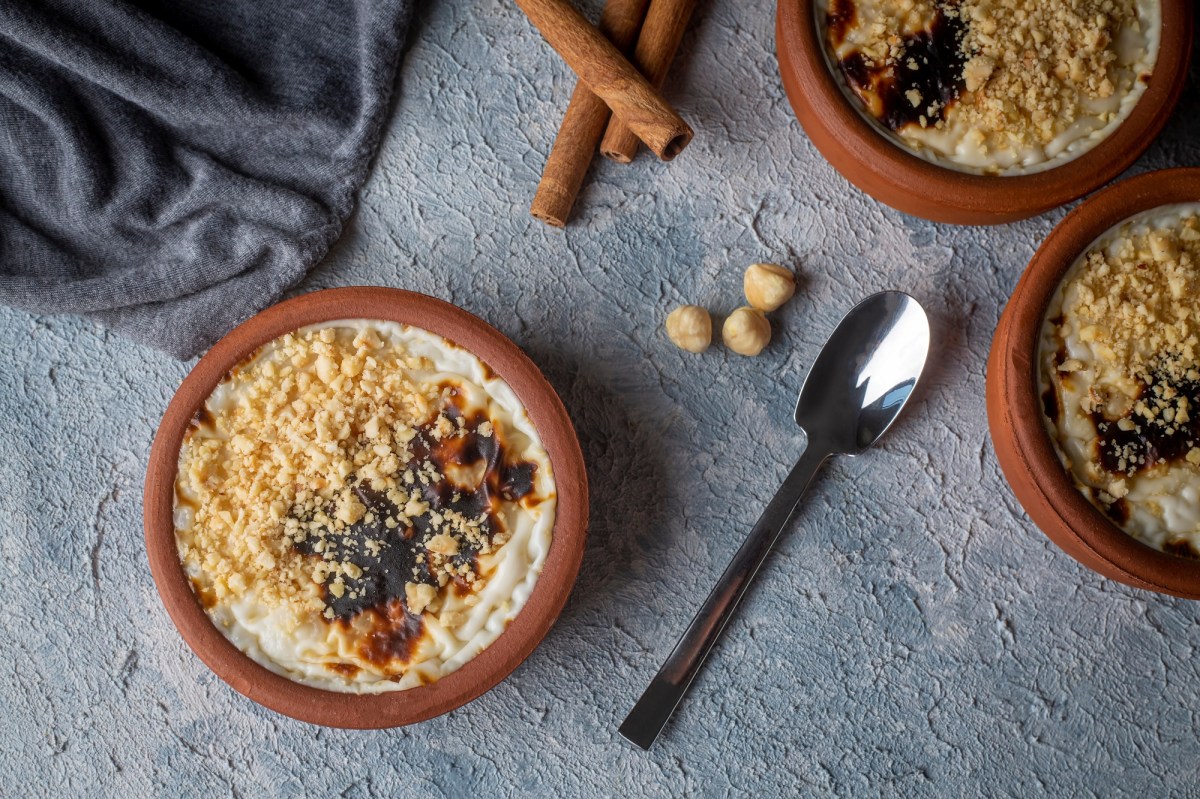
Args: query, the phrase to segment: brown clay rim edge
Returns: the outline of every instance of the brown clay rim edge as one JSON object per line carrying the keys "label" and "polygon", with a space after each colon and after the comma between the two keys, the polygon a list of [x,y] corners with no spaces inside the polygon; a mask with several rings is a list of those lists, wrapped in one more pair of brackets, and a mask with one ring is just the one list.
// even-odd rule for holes
{"label": "brown clay rim edge", "polygon": [[[213,672],[244,696],[282,714],[314,724],[359,729],[387,728],[418,722],[469,703],[504,679],[534,650],[556,620],[572,589],[583,556],[588,516],[587,477],[578,441],[564,406],[541,372],[515,344],[478,317],[441,300],[405,290],[370,287],[354,287],[318,291],[272,306],[234,329],[205,355],[189,373],[168,406],[151,448],[144,497],[145,538],[151,571],[166,610],[186,642]],[[413,325],[441,335],[478,356],[514,390],[537,430],[555,471],[557,504],[552,543],[544,567],[525,606],[496,641],[456,671],[430,685],[381,694],[359,695],[330,692],[296,683],[261,666],[237,649],[210,621],[194,595],[180,565],[174,538],[172,503],[179,448],[188,422],[228,369],[274,338],[309,324],[352,318],[382,319]]]}
{"label": "brown clay rim edge", "polygon": [[[1014,296],[1005,369],[1010,369],[1013,430],[1021,454],[1038,473],[1057,476],[1038,487],[1081,542],[1096,555],[1137,580],[1178,595],[1200,596],[1200,563],[1170,556],[1139,542],[1115,526],[1075,488],[1057,458],[1042,424],[1042,410],[1037,390],[1036,356],[1042,321],[1051,298],[1066,271],[1094,240],[1133,215],[1164,205],[1200,201],[1200,168],[1177,168],[1143,174],[1110,187],[1090,198],[1056,226],[1035,254],[1026,271],[1020,296]],[[1017,368],[1019,353],[1029,353],[1029,368]]]}
{"label": "brown clay rim edge", "polygon": [[1006,310],[997,327],[987,362],[986,387],[986,409],[989,429],[996,458],[1013,492],[1029,517],[1051,541],[1081,564],[1106,577],[1148,590],[1160,589],[1102,559],[1071,527],[1059,508],[1046,501],[1040,485],[1050,481],[1038,479],[1036,466],[1031,465],[1019,447],[1014,432],[1017,426],[1012,414],[1013,409],[1008,402],[1011,373],[1021,369],[1016,352],[1011,350],[1008,332],[1012,314]]}
{"label": "brown clay rim edge", "polygon": [[[1063,165],[1034,174],[1005,177],[976,175],[943,168],[909,153],[874,129],[845,95],[826,62],[823,42],[817,32],[813,0],[779,0],[777,19],[777,48],[785,85],[795,79],[799,92],[788,92],[790,101],[807,106],[802,125],[823,125],[825,135],[808,134],[818,146],[826,138],[841,151],[835,156],[824,153],[842,175],[871,195],[903,211],[926,216],[911,208],[915,205],[938,209],[930,217],[940,221],[977,223],[1012,221],[1049,210],[1093,191],[1122,173],[1140,156],[1165,126],[1186,84],[1192,44],[1193,7],[1188,0],[1161,0],[1162,15],[1159,56],[1146,90],[1126,120],[1115,131],[1089,151]],[[843,169],[842,161],[853,162],[853,169]]]}

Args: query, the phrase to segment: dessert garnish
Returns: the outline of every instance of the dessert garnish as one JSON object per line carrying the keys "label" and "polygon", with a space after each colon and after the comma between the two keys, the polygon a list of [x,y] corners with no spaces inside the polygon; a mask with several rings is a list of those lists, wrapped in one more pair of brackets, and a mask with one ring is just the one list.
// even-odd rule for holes
{"label": "dessert garnish", "polygon": [[1080,491],[1124,531],[1152,547],[1184,556],[1200,555],[1200,205],[1168,206],[1134,217],[1102,236],[1067,272],[1046,313],[1039,355],[1039,376],[1046,422],[1059,455]]}
{"label": "dessert garnish", "polygon": [[228,374],[199,412],[181,445],[175,507],[176,536],[181,560],[199,600],[220,631],[253,659],[293,680],[332,690],[369,693],[429,683],[461,666],[494,640],[528,597],[548,550],[554,515],[553,475],[545,453],[517,397],[479,359],[433,333],[393,323],[349,320],[297,331],[269,343]]}
{"label": "dessert garnish", "polygon": [[991,174],[1020,174],[1053,167],[1086,152],[1116,129],[1142,95],[1157,58],[1160,18],[1159,0],[829,0],[818,5],[830,59],[857,106],[897,143],[926,159],[955,169]]}

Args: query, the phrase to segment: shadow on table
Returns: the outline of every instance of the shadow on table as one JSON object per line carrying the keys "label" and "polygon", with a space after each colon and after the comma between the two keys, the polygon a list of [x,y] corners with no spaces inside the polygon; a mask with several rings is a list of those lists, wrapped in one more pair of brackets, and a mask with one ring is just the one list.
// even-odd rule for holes
{"label": "shadow on table", "polygon": [[1197,132],[1196,120],[1200,112],[1200,26],[1197,26],[1194,36],[1192,57],[1189,69],[1189,75],[1178,104],[1161,133],[1135,165],[1132,172],[1146,171],[1147,160],[1159,167],[1191,167],[1200,166],[1200,162],[1197,158],[1197,149],[1200,145],[1200,136]]}
{"label": "shadow on table", "polygon": [[542,348],[536,345],[525,348],[561,397],[576,430],[587,467],[590,501],[588,539],[579,577],[561,618],[567,620],[600,602],[612,600],[613,584],[629,586],[631,572],[644,562],[649,537],[661,528],[666,468],[661,429],[652,418],[639,418],[626,399],[613,390],[604,366],[589,368],[590,356],[564,347]]}

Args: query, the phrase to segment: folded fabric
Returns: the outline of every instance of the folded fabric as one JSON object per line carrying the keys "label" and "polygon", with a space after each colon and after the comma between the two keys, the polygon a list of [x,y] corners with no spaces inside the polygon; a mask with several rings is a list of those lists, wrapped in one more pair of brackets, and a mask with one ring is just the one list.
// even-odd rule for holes
{"label": "folded fabric", "polygon": [[340,233],[378,144],[408,26],[412,0],[6,0],[0,3],[0,301],[32,312],[85,314],[127,336],[185,359],[200,352],[240,321],[277,299],[323,256]]}

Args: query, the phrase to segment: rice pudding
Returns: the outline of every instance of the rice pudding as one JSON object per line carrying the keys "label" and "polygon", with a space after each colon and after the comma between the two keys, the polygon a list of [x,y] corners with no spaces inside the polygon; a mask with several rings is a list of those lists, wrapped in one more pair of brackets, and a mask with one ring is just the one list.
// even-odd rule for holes
{"label": "rice pudding", "polygon": [[556,502],[552,465],[517,395],[478,358],[434,333],[398,323],[345,319],[307,328],[271,341],[227,375],[210,396],[185,434],[176,474],[174,524],[179,556],[195,593],[210,619],[234,645],[264,666],[299,683],[334,691],[369,693],[403,689],[435,681],[462,666],[494,641],[521,609],[531,593],[550,548]]}
{"label": "rice pudding", "polygon": [[815,7],[831,67],[849,98],[876,128],[897,145],[937,165],[969,173],[1009,176],[1032,173],[1058,166],[1087,152],[1124,122],[1144,92],[1157,59],[1161,28],[1161,0],[817,0]]}
{"label": "rice pudding", "polygon": [[1200,557],[1200,207],[1199,203],[1167,206],[1137,215],[1102,235],[1066,273],[1047,310],[1038,352],[1038,373],[1047,427],[1061,460],[1081,492],[1129,535],[1161,551],[1191,557]]}

